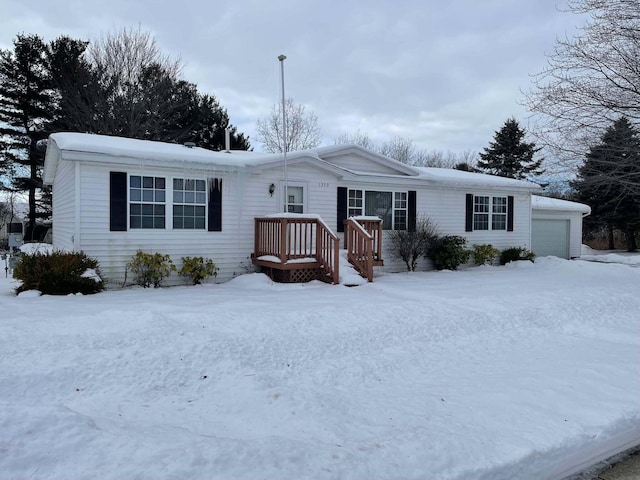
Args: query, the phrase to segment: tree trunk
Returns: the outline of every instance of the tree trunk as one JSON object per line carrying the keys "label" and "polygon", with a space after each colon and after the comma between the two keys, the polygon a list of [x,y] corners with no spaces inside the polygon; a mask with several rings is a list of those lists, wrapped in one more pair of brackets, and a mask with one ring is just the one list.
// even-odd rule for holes
{"label": "tree trunk", "polygon": [[28,217],[28,223],[25,240],[31,241],[35,240],[34,236],[35,232],[37,217],[36,188],[36,182],[38,177],[37,154],[37,140],[32,136],[30,134],[29,157],[30,177],[28,183],[28,202],[29,206]]}
{"label": "tree trunk", "polygon": [[626,229],[625,230],[627,249],[628,252],[633,252],[637,249],[637,245],[635,239],[635,229],[631,226],[627,225]]}
{"label": "tree trunk", "polygon": [[611,223],[608,226],[608,242],[609,244],[608,249],[610,250],[614,250],[615,248],[614,235],[614,227]]}

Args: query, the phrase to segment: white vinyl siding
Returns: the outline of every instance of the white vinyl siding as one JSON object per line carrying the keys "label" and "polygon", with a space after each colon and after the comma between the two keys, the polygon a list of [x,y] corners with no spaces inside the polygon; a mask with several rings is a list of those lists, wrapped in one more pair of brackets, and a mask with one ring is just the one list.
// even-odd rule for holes
{"label": "white vinyl siding", "polygon": [[[83,231],[82,242],[78,248],[97,258],[105,275],[115,287],[124,279],[126,265],[138,249],[151,253],[158,252],[170,255],[178,269],[181,265],[180,257],[201,256],[212,259],[220,269],[215,282],[225,282],[238,275],[254,271],[250,256],[253,251],[254,217],[282,212],[282,191],[276,191],[272,197],[269,193],[269,187],[272,182],[281,189],[281,169],[277,168],[265,171],[258,176],[214,171],[190,171],[188,175],[181,175],[175,169],[101,164],[82,164],[83,175],[80,181],[80,203],[82,210],[79,228]],[[167,208],[171,207],[173,196],[171,191],[174,178],[222,178],[222,232],[192,229],[172,229],[172,221],[168,222],[166,229],[130,229],[124,232],[109,232],[109,171],[126,171],[130,175],[162,177],[167,179]],[[294,165],[289,168],[289,185],[305,185],[305,202],[313,206],[308,212],[320,215],[329,226],[336,223],[336,191],[337,185],[335,176],[304,165]],[[174,273],[167,284],[182,284],[184,280]]]}
{"label": "white vinyl siding", "polygon": [[426,214],[437,226],[441,234],[465,236],[469,245],[478,244],[490,244],[499,249],[520,246],[530,248],[530,234],[531,206],[530,195],[527,191],[523,193],[508,191],[496,195],[495,191],[488,190],[484,191],[476,190],[474,195],[490,197],[514,195],[513,219],[514,223],[514,231],[498,230],[475,230],[471,232],[465,232],[465,211],[466,194],[468,190],[440,187],[419,190],[417,198],[417,208],[418,216]]}
{"label": "white vinyl siding", "polygon": [[53,214],[52,212],[53,240],[56,249],[72,251],[76,248],[76,242],[80,241],[76,226],[76,215],[81,214],[75,210],[83,204],[78,205],[76,199],[76,170],[79,170],[80,166],[74,162],[60,161],[58,167],[56,174],[56,181],[53,186],[52,190]]}

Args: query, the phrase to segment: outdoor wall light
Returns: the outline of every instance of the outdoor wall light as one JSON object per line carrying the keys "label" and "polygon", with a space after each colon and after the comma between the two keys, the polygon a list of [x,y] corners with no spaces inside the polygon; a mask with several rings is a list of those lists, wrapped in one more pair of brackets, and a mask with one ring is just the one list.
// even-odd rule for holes
{"label": "outdoor wall light", "polygon": [[269,189],[268,189],[270,196],[274,196],[273,195],[275,191],[275,187],[276,188],[274,183],[272,183],[269,185]]}

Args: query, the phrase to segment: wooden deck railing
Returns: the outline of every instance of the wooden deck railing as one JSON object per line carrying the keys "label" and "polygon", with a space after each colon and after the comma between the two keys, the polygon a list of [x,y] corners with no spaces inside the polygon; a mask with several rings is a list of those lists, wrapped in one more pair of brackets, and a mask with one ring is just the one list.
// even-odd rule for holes
{"label": "wooden deck railing", "polygon": [[320,218],[317,223],[316,242],[316,257],[321,261],[324,274],[332,278],[332,283],[337,284],[340,282],[339,277],[339,239]]}
{"label": "wooden deck railing", "polygon": [[333,283],[339,283],[339,239],[324,223],[320,218],[293,214],[285,214],[281,216],[260,217],[255,219],[254,251],[253,259],[254,263],[261,264],[268,263],[271,267],[283,270],[301,268],[303,263],[322,269],[323,273],[330,277]]}
{"label": "wooden deck railing", "polygon": [[344,236],[348,259],[354,266],[359,273],[371,282],[373,279],[373,266],[382,264],[381,249],[382,225],[381,220],[377,219],[350,217],[344,221]]}
{"label": "wooden deck railing", "polygon": [[383,231],[382,224],[382,220],[378,218],[366,217],[350,217],[353,219],[363,227],[365,231],[371,235],[373,239],[372,251],[374,258],[374,264],[382,265],[382,237]]}

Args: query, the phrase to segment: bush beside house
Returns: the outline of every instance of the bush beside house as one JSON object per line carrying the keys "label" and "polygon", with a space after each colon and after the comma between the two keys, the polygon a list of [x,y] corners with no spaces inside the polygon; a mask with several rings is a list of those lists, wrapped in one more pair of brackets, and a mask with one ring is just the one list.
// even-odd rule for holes
{"label": "bush beside house", "polygon": [[82,252],[65,252],[56,251],[46,254],[41,253],[23,254],[13,270],[13,277],[23,283],[16,289],[17,293],[29,290],[39,290],[42,294],[63,295],[79,293],[84,294],[98,293],[104,289],[104,284],[100,276],[100,271],[98,261],[87,256]]}

